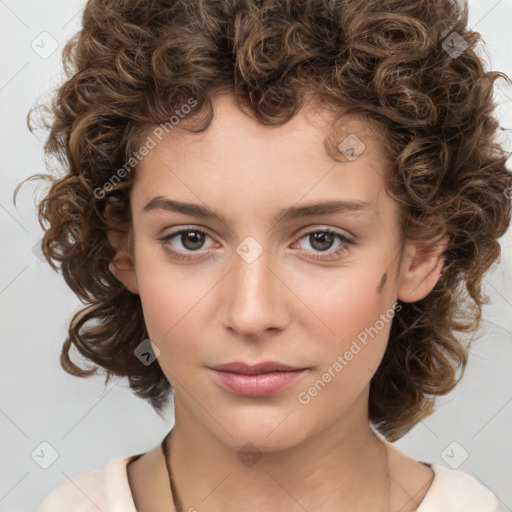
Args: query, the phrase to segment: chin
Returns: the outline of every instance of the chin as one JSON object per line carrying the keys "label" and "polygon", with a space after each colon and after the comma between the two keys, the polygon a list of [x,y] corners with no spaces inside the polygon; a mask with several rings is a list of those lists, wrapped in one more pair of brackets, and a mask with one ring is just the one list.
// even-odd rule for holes
{"label": "chin", "polygon": [[299,417],[293,418],[293,413],[287,417],[289,411],[278,414],[263,416],[262,411],[256,411],[252,414],[242,414],[236,417],[231,416],[226,424],[228,432],[218,426],[214,429],[220,436],[222,442],[237,452],[242,449],[249,451],[256,449],[261,452],[274,452],[289,449],[301,443],[308,435],[309,431],[305,429],[304,422]]}

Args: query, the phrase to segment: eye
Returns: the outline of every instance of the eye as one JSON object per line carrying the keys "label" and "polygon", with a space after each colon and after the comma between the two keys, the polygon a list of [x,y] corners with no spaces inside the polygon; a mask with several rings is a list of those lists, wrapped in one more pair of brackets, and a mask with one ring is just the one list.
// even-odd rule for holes
{"label": "eye", "polygon": [[[200,250],[204,248],[206,238],[212,238],[205,230],[190,227],[186,227],[171,233],[159,239],[165,252],[173,259],[189,260],[195,258],[200,257]],[[310,231],[301,236],[295,246],[302,240],[306,240],[315,252],[317,251],[316,255],[307,256],[308,258],[329,261],[337,259],[344,253],[350,251],[350,246],[355,245],[356,242],[346,236],[342,233],[330,228],[323,228],[318,230]],[[333,245],[336,239],[340,241],[335,250],[327,252]],[[170,244],[175,238],[178,246]],[[208,247],[207,252],[212,252]],[[197,256],[192,253],[198,252]]]}
{"label": "eye", "polygon": [[[205,231],[190,227],[191,228],[183,228],[177,231],[171,233],[160,239],[163,248],[172,258],[179,259],[184,259],[186,260],[197,257],[192,254],[187,254],[187,251],[196,252],[203,248],[206,237],[211,238],[206,231]],[[177,241],[181,246],[178,251],[172,247],[170,241],[177,237]]]}
{"label": "eye", "polygon": [[[328,261],[338,259],[341,254],[350,250],[350,246],[355,245],[355,241],[349,238],[342,233],[330,228],[323,228],[320,230],[310,231],[304,234],[298,241],[305,239],[313,249],[314,251],[325,252],[325,256],[318,253],[312,256],[306,256],[315,259]],[[333,245],[337,237],[339,244],[334,251],[327,252]]]}

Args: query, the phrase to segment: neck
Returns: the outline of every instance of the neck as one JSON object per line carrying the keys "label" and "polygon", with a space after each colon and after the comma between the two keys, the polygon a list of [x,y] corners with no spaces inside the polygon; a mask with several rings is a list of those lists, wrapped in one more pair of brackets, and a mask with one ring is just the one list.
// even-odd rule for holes
{"label": "neck", "polygon": [[200,424],[176,405],[176,422],[168,441],[167,456],[172,476],[174,499],[178,512],[197,509],[207,512],[220,512],[276,510],[355,511],[372,510],[386,512],[390,503],[390,480],[386,445],[375,434],[370,427],[368,418],[361,414],[356,420],[345,417],[316,434],[293,446],[271,451],[252,451],[244,441],[230,445],[221,441],[217,435]]}

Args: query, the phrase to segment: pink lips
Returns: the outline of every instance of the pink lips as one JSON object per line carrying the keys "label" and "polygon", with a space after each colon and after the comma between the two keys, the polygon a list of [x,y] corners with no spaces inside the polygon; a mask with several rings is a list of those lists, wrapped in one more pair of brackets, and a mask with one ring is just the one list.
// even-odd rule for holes
{"label": "pink lips", "polygon": [[306,369],[293,367],[270,361],[254,365],[250,365],[240,362],[229,363],[215,366],[211,368],[214,380],[225,389],[237,395],[251,397],[259,397],[271,395],[282,391],[290,386],[294,383],[305,373]]}

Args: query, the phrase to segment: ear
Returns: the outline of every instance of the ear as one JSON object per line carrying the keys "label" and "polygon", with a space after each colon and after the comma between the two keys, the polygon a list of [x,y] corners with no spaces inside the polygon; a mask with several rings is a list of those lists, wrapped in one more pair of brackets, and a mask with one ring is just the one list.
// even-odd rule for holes
{"label": "ear", "polygon": [[139,291],[134,261],[133,261],[130,253],[128,233],[126,231],[108,230],[107,233],[107,238],[110,245],[117,251],[113,259],[109,265],[109,269],[119,281],[123,283],[128,290],[135,294],[139,294]]}
{"label": "ear", "polygon": [[440,277],[444,263],[444,259],[441,255],[447,244],[448,238],[444,237],[441,241],[435,244],[426,241],[416,242],[411,242],[406,245],[405,254],[400,267],[400,273],[398,293],[398,299],[404,302],[415,302],[424,298],[431,292]]}

